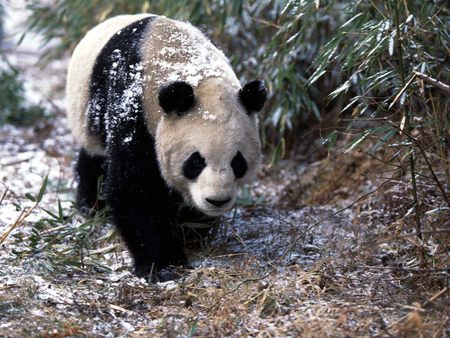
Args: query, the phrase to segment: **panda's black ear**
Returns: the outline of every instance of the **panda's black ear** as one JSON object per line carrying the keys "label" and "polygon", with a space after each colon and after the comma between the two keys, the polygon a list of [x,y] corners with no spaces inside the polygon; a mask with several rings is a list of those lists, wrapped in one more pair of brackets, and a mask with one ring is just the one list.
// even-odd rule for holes
{"label": "panda's black ear", "polygon": [[160,89],[158,96],[159,104],[167,114],[174,113],[180,116],[192,107],[195,101],[194,92],[192,87],[188,83],[181,81],[175,81]]}
{"label": "panda's black ear", "polygon": [[268,91],[263,82],[259,80],[255,80],[245,84],[240,90],[238,96],[239,94],[239,99],[242,104],[245,108],[249,114],[255,112],[260,111],[263,107],[267,97]]}

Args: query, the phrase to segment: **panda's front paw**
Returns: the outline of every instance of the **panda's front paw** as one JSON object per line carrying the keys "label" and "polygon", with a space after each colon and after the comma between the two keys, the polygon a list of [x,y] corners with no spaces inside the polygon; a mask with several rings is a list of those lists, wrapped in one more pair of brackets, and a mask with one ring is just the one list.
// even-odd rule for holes
{"label": "panda's front paw", "polygon": [[182,277],[184,273],[184,269],[182,267],[176,266],[169,266],[157,272],[155,276],[156,277],[154,281],[152,282],[164,282],[174,280],[176,280]]}
{"label": "panda's front paw", "polygon": [[151,283],[162,282],[179,279],[183,274],[184,270],[182,266],[173,266],[171,265],[161,269],[155,268],[154,263],[150,268],[148,265],[144,266],[135,266],[135,272],[134,270],[135,275],[141,278],[144,278]]}
{"label": "panda's front paw", "polygon": [[157,258],[152,259],[147,257],[143,259],[135,259],[135,268],[134,272],[138,277],[142,277],[153,282],[172,280],[179,278],[181,272],[181,267],[187,265],[187,258],[184,252],[178,248],[169,248],[164,255],[158,255]]}

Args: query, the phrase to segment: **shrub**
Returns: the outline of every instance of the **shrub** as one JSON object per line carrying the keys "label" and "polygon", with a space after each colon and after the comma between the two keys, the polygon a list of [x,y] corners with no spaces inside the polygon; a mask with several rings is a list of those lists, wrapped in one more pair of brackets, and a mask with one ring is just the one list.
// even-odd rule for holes
{"label": "shrub", "polygon": [[45,116],[44,110],[40,107],[34,105],[30,106],[26,104],[25,93],[21,80],[19,78],[19,71],[15,68],[8,64],[4,67],[0,67],[0,126],[7,123],[22,125],[29,125]]}

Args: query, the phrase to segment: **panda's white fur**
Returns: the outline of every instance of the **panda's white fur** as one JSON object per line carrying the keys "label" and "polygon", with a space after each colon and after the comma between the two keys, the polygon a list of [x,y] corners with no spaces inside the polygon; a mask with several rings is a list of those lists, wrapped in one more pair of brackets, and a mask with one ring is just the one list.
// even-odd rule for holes
{"label": "panda's white fur", "polygon": [[[146,113],[148,131],[155,137],[157,153],[162,174],[166,182],[181,193],[186,201],[208,215],[216,216],[231,208],[234,203],[238,184],[252,179],[261,157],[257,118],[255,114],[249,116],[236,97],[241,86],[225,55],[218,49],[196,28],[190,24],[157,16],[144,34],[142,55],[143,67],[139,81],[143,81],[144,109]],[[80,145],[93,155],[103,155],[104,150],[99,139],[88,133],[86,111],[89,104],[89,83],[92,70],[97,56],[110,38],[124,27],[151,15],[141,14],[118,16],[107,20],[89,31],[76,48],[73,54],[69,67],[67,93],[67,110],[73,133]],[[192,110],[183,119],[165,115],[158,102],[158,93],[162,86],[173,81],[185,81],[195,89],[196,103]],[[184,161],[196,149],[206,158],[207,166],[198,179],[193,182],[183,177],[181,169]],[[229,164],[239,150],[248,162],[248,171],[243,179],[236,180]],[[225,206],[215,207],[204,201],[206,197],[214,200],[231,199]]]}

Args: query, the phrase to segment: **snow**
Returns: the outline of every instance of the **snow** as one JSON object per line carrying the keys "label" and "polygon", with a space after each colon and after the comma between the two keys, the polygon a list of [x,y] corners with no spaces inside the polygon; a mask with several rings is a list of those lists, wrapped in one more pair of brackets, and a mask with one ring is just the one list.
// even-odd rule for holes
{"label": "snow", "polygon": [[122,321],[121,324],[127,331],[131,331],[131,332],[135,330],[134,326],[129,323],[125,321]]}
{"label": "snow", "polygon": [[204,110],[203,112],[202,110],[202,115],[203,119],[208,120],[215,120],[217,119],[217,115],[214,114],[209,112],[208,110]]}
{"label": "snow", "polygon": [[196,87],[202,79],[210,77],[221,77],[230,70],[229,62],[223,53],[211,44],[211,42],[189,23],[183,23],[183,29],[171,29],[168,33],[169,38],[164,42],[164,46],[156,53],[156,58],[152,63],[152,70],[159,75],[155,77],[159,85],[164,85],[170,82],[175,81],[183,80]]}

